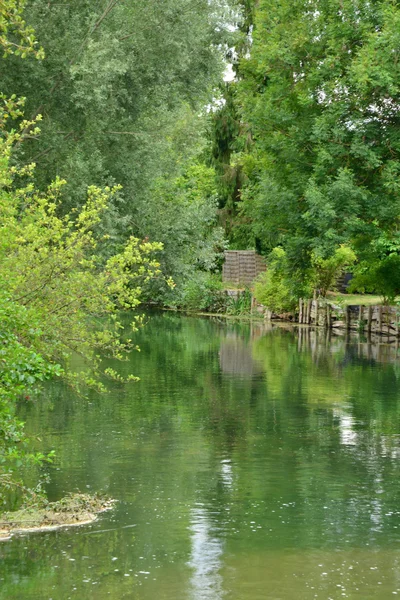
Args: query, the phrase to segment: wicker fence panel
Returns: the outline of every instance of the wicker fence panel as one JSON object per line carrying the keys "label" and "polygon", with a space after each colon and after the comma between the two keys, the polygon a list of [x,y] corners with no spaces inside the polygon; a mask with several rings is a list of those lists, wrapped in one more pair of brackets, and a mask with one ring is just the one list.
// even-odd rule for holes
{"label": "wicker fence panel", "polygon": [[266,270],[265,259],[254,251],[225,251],[225,261],[223,267],[223,282],[238,285],[250,285],[259,274],[260,273]]}

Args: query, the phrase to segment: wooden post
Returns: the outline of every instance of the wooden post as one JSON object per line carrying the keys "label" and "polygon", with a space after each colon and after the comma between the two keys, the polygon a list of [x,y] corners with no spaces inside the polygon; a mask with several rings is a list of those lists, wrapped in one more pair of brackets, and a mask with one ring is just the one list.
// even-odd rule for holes
{"label": "wooden post", "polygon": [[382,334],[382,305],[379,305],[378,310],[378,329],[380,334]]}
{"label": "wooden post", "polygon": [[359,307],[359,330],[360,332],[363,328],[363,307],[361,304]]}
{"label": "wooden post", "polygon": [[303,301],[301,297],[299,300],[299,324],[302,324],[303,320]]}
{"label": "wooden post", "polygon": [[399,335],[399,319],[398,310],[396,307],[394,315],[395,321],[396,336],[398,339]]}
{"label": "wooden post", "polygon": [[315,301],[315,323],[318,327],[319,323],[319,313],[318,315],[319,308],[319,304],[317,298]]}
{"label": "wooden post", "polygon": [[331,327],[331,307],[328,302],[326,306],[327,311],[326,320],[326,322],[327,328],[330,329]]}
{"label": "wooden post", "polygon": [[369,305],[368,307],[367,326],[367,332],[369,336],[371,334],[372,322],[372,306]]}
{"label": "wooden post", "polygon": [[307,324],[310,324],[311,316],[311,300],[310,298],[307,302],[307,306],[306,321]]}

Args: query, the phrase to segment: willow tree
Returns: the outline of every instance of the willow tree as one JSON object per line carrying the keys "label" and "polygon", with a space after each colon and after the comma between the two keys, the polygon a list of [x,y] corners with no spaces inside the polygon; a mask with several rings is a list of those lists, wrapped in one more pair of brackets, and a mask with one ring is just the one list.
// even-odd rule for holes
{"label": "willow tree", "polygon": [[[224,69],[224,46],[229,38],[229,0],[139,0],[135,2],[76,0],[66,3],[50,3],[46,0],[30,0],[26,10],[26,20],[33,26],[46,54],[46,60],[23,62],[11,57],[1,65],[3,91],[26,97],[26,111],[28,118],[43,115],[40,137],[26,136],[16,157],[22,163],[35,161],[37,185],[43,190],[57,175],[68,181],[63,202],[64,211],[80,205],[88,185],[111,186],[121,184],[122,188],[113,200],[105,227],[117,247],[129,233],[163,242],[165,248],[160,257],[163,267],[170,270],[178,280],[181,276],[181,265],[189,260],[181,239],[192,246],[191,257],[208,241],[209,223],[216,214],[216,204],[205,194],[199,212],[190,203],[190,190],[187,199],[187,211],[182,205],[182,187],[177,195],[176,216],[173,211],[174,196],[170,195],[168,201],[160,193],[160,186],[173,187],[173,182],[185,176],[193,162],[201,162],[205,146],[206,106],[211,102]],[[215,245],[212,235],[207,243],[211,251]],[[196,261],[191,259],[190,268],[196,268]]]}

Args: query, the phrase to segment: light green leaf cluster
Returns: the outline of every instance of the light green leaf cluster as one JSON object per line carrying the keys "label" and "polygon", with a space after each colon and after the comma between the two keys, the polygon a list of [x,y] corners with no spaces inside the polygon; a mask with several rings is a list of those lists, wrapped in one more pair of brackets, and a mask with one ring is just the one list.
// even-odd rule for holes
{"label": "light green leaf cluster", "polygon": [[2,0],[0,4],[0,46],[3,50],[3,57],[13,54],[24,59],[27,55],[32,54],[38,59],[44,59],[44,50],[38,47],[33,28],[27,25],[23,17],[23,13],[25,6],[25,0]]}
{"label": "light green leaf cluster", "polygon": [[356,261],[357,257],[353,249],[343,244],[342,243],[329,258],[323,258],[314,251],[311,258],[311,278],[314,290],[324,298],[329,290],[335,290],[338,278],[347,269],[351,269]]}
{"label": "light green leaf cluster", "polygon": [[[132,374],[123,379],[114,368],[102,369],[102,359],[107,356],[121,361],[134,346],[124,335],[124,329],[118,317],[119,311],[136,309],[140,301],[141,286],[160,271],[153,253],[162,251],[162,245],[130,237],[119,253],[113,255],[105,262],[99,258],[98,248],[108,240],[97,234],[97,228],[112,196],[118,191],[118,187],[101,189],[94,186],[88,188],[86,201],[82,208],[63,215],[59,210],[65,181],[57,179],[43,193],[37,190],[31,178],[35,166],[19,169],[11,166],[11,153],[28,125],[35,132],[35,123],[22,120],[18,129],[7,130],[8,120],[21,116],[22,100],[1,98],[0,130],[0,413],[0,497],[14,486],[27,491],[19,480],[11,477],[13,469],[31,462],[47,460],[45,456],[27,451],[22,424],[15,417],[15,402],[20,397],[31,393],[37,384],[53,376],[63,376],[81,393],[88,385],[100,391],[105,390],[104,377],[122,381],[137,380]],[[80,372],[73,368],[73,361],[78,354],[86,367]],[[132,323],[133,331],[139,326],[141,318],[135,317]]]}
{"label": "light green leaf cluster", "polygon": [[107,243],[106,239],[97,237],[95,232],[110,199],[118,188],[99,188],[92,186],[88,188],[87,199],[81,210],[60,216],[59,209],[64,181],[58,179],[50,185],[45,193],[39,193],[31,182],[19,188],[17,179],[22,173],[10,172],[8,153],[19,134],[5,135],[0,144],[2,157],[0,179],[4,183],[0,192],[0,281],[2,290],[12,302],[26,309],[41,325],[43,333],[36,341],[36,350],[48,360],[66,364],[74,352],[80,354],[98,378],[100,372],[98,354],[105,351],[120,359],[128,346],[120,341],[120,322],[114,317],[119,309],[133,309],[139,304],[140,286],[158,271],[158,263],[151,255],[162,248],[160,244],[130,238],[121,252],[112,256],[102,265],[97,253],[98,245]]}

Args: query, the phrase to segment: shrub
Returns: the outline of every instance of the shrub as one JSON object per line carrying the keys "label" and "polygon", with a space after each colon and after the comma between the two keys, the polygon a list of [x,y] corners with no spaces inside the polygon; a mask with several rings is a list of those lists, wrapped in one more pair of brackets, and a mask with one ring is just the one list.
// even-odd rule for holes
{"label": "shrub", "polygon": [[290,312],[296,309],[297,303],[297,297],[293,292],[287,274],[287,257],[285,251],[279,247],[275,247],[267,258],[267,271],[259,275],[256,281],[254,289],[254,295],[257,301],[265,306],[274,313]]}
{"label": "shrub", "polygon": [[343,244],[341,244],[329,258],[323,258],[314,251],[311,258],[312,272],[311,277],[314,289],[318,291],[319,295],[325,297],[328,290],[334,289],[338,279],[345,269],[353,265],[356,260],[356,255],[350,247]]}
{"label": "shrub", "polygon": [[395,300],[396,296],[400,296],[400,256],[396,254],[392,254],[377,261],[372,261],[368,264],[363,263],[358,266],[354,278],[351,282],[349,288],[351,291],[368,292],[376,293],[382,296],[385,304],[392,304]]}
{"label": "shrub", "polygon": [[249,315],[251,312],[251,305],[252,295],[250,289],[246,289],[240,292],[237,297],[227,297],[227,303],[226,312],[230,315],[236,316],[245,315]]}
{"label": "shrub", "polygon": [[225,312],[227,305],[227,297],[223,289],[222,283],[218,275],[202,272],[197,272],[194,277],[187,281],[183,289],[178,304],[183,309],[191,311],[204,311],[216,313],[220,313]]}

